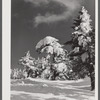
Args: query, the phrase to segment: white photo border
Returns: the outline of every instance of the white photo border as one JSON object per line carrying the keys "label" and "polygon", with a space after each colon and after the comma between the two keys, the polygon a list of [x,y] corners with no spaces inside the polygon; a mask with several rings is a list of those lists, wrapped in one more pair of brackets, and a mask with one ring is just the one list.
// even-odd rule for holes
{"label": "white photo border", "polygon": [[[11,97],[10,92],[11,92],[10,89],[10,73],[11,57],[11,0],[2,0],[2,100],[10,100],[10,95]],[[96,89],[95,90],[95,100],[98,100],[98,0],[95,0],[95,33],[96,31],[95,36],[96,37],[95,40],[95,63],[96,67],[95,68],[95,80],[96,78],[95,85]]]}

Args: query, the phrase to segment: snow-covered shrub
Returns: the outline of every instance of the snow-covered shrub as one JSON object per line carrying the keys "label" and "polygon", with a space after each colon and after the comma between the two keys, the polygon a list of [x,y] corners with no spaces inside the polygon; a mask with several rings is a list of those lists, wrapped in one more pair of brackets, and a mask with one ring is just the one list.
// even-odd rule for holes
{"label": "snow-covered shrub", "polygon": [[17,68],[14,69],[11,69],[11,75],[10,73],[11,77],[10,75],[11,79],[22,79],[26,78],[26,73],[24,72],[25,71]]}
{"label": "snow-covered shrub", "polygon": [[46,67],[45,71],[44,69],[43,72],[41,74],[41,78],[46,79],[50,79],[51,73],[50,67]]}

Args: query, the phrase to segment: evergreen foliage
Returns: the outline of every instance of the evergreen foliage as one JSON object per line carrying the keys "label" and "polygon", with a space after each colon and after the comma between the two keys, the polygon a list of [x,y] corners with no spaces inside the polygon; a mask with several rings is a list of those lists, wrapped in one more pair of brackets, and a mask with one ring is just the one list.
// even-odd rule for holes
{"label": "evergreen foliage", "polygon": [[[72,47],[72,51],[69,54],[70,58],[74,59],[71,61],[74,62],[73,65],[73,70],[75,71],[72,71],[76,73],[75,74],[78,72],[79,76],[78,74],[78,77],[84,78],[84,75],[89,75],[91,80],[91,90],[93,90],[95,85],[94,86],[95,80],[94,74],[95,58],[95,32],[92,26],[91,27],[91,22],[92,20],[90,19],[90,15],[89,15],[87,10],[83,7],[82,8],[80,12],[80,15],[78,16],[76,20],[74,20],[74,27],[73,25],[74,32],[72,33],[72,37],[71,41],[66,42],[65,44],[69,44],[70,43]],[[77,72],[76,71],[74,70],[77,70]]]}

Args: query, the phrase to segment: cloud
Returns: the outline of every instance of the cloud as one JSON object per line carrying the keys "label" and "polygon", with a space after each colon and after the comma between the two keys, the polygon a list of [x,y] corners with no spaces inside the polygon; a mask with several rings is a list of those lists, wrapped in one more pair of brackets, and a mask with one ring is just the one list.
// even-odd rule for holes
{"label": "cloud", "polygon": [[49,0],[24,0],[25,2],[29,2],[34,4],[36,6],[40,6],[42,4],[48,4],[49,2]]}
{"label": "cloud", "polygon": [[71,16],[73,16],[75,10],[79,9],[81,4],[82,0],[26,0],[24,1],[30,2],[36,5],[36,6],[40,6],[42,4],[48,4],[52,1],[57,3],[62,6],[59,7],[66,7],[66,10],[60,14],[54,14],[53,12],[53,14],[49,12],[48,12],[44,15],[39,14],[34,18],[34,22],[35,26],[37,26],[42,23],[52,23],[64,20],[66,20]]}
{"label": "cloud", "polygon": [[36,16],[34,20],[35,26],[37,26],[42,23],[50,23],[59,21],[63,20],[67,18],[69,14],[69,12],[66,13],[65,11],[63,14],[59,15],[47,13],[46,12],[45,16],[40,15]]}

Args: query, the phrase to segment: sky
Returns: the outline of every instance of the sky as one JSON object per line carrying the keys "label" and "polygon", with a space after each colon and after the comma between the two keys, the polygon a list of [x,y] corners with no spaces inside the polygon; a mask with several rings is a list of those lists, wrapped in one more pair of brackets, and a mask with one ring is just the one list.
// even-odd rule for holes
{"label": "sky", "polygon": [[[26,54],[24,53],[29,50],[30,52],[32,57],[37,58],[38,56],[42,57],[36,52],[35,47],[36,45],[39,41],[47,36],[51,36],[56,38],[59,39],[59,43],[61,43],[62,44],[71,39],[71,34],[73,31],[74,30],[70,27],[73,25],[73,20],[79,15],[78,11],[79,12],[82,6],[84,6],[88,11],[88,12],[91,16],[92,21],[92,26],[96,25],[95,24],[95,0],[12,0],[11,3],[11,68],[21,67],[18,64],[19,59]],[[70,50],[70,46],[66,46],[65,48],[69,51]]]}

